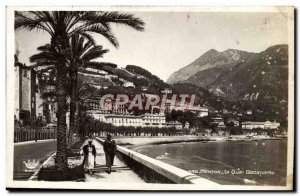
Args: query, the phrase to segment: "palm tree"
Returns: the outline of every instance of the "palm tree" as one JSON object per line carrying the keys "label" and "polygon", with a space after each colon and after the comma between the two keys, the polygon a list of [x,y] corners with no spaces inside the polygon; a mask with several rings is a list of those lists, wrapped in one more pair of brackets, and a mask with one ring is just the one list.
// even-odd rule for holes
{"label": "palm tree", "polygon": [[76,105],[80,98],[80,93],[86,86],[82,84],[82,80],[79,84],[79,89],[78,86],[78,73],[79,69],[85,67],[92,66],[96,67],[100,69],[102,68],[101,64],[93,60],[101,57],[109,51],[104,49],[103,50],[102,46],[96,46],[89,40],[86,42],[84,42],[85,38],[77,34],[77,35],[72,36],[71,41],[71,53],[69,74],[70,80],[70,87],[69,85],[70,93],[70,118],[69,141],[69,147],[73,142],[73,138],[75,126],[74,127],[75,119]]}
{"label": "palm tree", "polygon": [[[70,45],[70,52],[67,60],[68,74],[67,73],[66,91],[70,98],[70,116],[69,125],[68,148],[73,142],[73,138],[75,126],[74,127],[75,119],[76,105],[78,98],[77,90],[78,76],[78,72],[80,68],[88,67],[91,66],[100,69],[103,67],[101,63],[94,61],[95,59],[100,58],[109,51],[104,49],[103,50],[102,46],[98,46],[93,44],[90,40],[86,40],[82,35],[76,34],[71,37],[69,45]],[[49,70],[50,68],[54,69],[56,66],[49,67],[48,63],[49,64],[55,64],[57,59],[56,54],[53,50],[49,43],[45,45],[38,48],[39,53],[36,54],[30,57],[30,61],[36,65],[34,66],[45,67]]]}
{"label": "palm tree", "polygon": [[111,24],[120,24],[128,26],[138,31],[144,31],[144,23],[141,19],[137,18],[130,14],[124,14],[117,12],[99,12],[91,11],[93,12],[75,11],[37,11],[23,12],[15,11],[15,29],[25,29],[30,31],[35,30],[41,30],[47,32],[51,37],[50,46],[57,54],[57,58],[55,66],[57,77],[57,100],[58,104],[57,121],[57,144],[56,165],[58,170],[65,171],[67,170],[66,142],[66,113],[67,109],[66,104],[66,92],[65,88],[66,84],[67,66],[67,58],[70,51],[69,38],[75,34],[79,34],[83,36],[87,39],[95,43],[93,38],[90,33],[100,34],[109,40],[114,46],[118,47],[118,42],[111,30]]}

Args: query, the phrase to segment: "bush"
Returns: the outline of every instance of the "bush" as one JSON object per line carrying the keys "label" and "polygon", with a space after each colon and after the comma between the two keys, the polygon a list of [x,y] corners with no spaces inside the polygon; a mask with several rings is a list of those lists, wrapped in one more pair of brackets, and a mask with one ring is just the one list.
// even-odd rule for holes
{"label": "bush", "polygon": [[83,166],[82,165],[72,168],[68,168],[68,170],[64,172],[58,170],[56,166],[42,167],[38,175],[38,180],[49,181],[81,181],[85,178]]}

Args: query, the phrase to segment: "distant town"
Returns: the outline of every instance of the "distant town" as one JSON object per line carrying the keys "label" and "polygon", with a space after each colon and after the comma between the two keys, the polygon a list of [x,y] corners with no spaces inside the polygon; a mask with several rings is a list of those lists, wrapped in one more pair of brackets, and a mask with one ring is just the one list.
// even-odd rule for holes
{"label": "distant town", "polygon": [[[152,106],[149,110],[139,111],[134,109],[128,110],[128,104],[116,104],[116,98],[106,98],[104,104],[100,104],[101,96],[96,96],[92,94],[84,99],[83,104],[85,112],[87,115],[100,123],[109,124],[115,127],[154,128],[158,129],[155,133],[149,135],[164,135],[163,128],[168,130],[168,134],[170,134],[170,130],[174,130],[174,135],[191,134],[206,136],[214,135],[217,136],[244,135],[286,135],[285,130],[282,130],[279,122],[273,121],[254,121],[242,120],[244,116],[252,116],[252,110],[247,110],[243,113],[232,112],[226,109],[218,110],[212,107],[197,105],[191,107],[187,104],[179,105],[179,101],[176,100],[175,107],[169,104],[163,107],[157,106]],[[57,107],[54,94],[56,77],[50,72],[44,72],[38,74],[35,68],[29,67],[19,62],[16,56],[15,71],[16,78],[15,87],[16,100],[15,105],[15,123],[20,126],[55,127]],[[135,84],[106,71],[94,68],[88,67],[79,71],[79,75],[90,78],[85,82],[88,86],[97,90],[106,90],[110,87],[96,82],[98,78],[110,81],[119,81],[123,88],[132,89],[136,88]],[[80,132],[86,135],[96,134],[100,133],[104,135],[112,130],[103,130],[98,127],[87,132],[86,130]],[[165,88],[160,90],[160,94],[169,97],[172,95],[172,88]],[[148,86],[141,89],[143,100],[154,95],[147,92]],[[121,69],[127,73],[133,74],[127,70]],[[67,117],[67,125],[69,128],[69,121]],[[147,134],[137,134],[132,135],[148,135]],[[144,78],[140,74],[138,78]]]}

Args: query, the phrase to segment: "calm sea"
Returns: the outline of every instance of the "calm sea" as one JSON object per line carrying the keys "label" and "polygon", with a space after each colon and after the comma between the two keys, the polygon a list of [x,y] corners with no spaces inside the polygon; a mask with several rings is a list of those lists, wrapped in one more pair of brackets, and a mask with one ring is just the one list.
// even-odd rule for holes
{"label": "calm sea", "polygon": [[202,143],[202,142],[167,144],[153,145],[149,145],[133,148],[133,150],[151,157],[192,172],[198,175],[221,184],[233,184],[272,185],[280,185],[284,186],[286,182],[287,152],[287,140],[265,140],[263,141],[235,141],[213,142]]}

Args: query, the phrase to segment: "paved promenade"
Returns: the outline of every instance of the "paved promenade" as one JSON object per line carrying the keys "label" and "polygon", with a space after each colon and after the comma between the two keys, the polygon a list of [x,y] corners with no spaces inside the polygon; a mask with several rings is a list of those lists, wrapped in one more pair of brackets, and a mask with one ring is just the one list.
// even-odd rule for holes
{"label": "paved promenade", "polygon": [[50,139],[52,140],[38,140],[37,142],[33,141],[28,141],[24,142],[14,143],[14,179],[17,180],[27,180],[34,173],[32,172],[27,171],[28,169],[24,163],[25,162],[29,161],[42,162],[47,159],[50,155],[56,151],[56,140]]}
{"label": "paved promenade", "polygon": [[[96,159],[96,165],[94,171],[93,169],[93,174],[90,174],[86,173],[85,176],[86,177],[85,181],[88,182],[99,182],[112,183],[110,182],[117,183],[146,183],[124,163],[120,161],[117,157],[115,157],[114,164],[112,168],[112,172],[110,174],[106,173],[107,168],[105,165],[105,156],[104,152],[103,147],[98,141],[94,140],[93,139],[93,143],[95,146],[97,154]],[[86,140],[83,145],[86,145],[88,141]],[[81,156],[81,161],[83,161],[83,156]],[[82,151],[81,149],[81,154],[83,154]]]}

